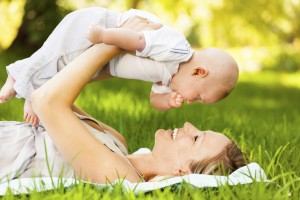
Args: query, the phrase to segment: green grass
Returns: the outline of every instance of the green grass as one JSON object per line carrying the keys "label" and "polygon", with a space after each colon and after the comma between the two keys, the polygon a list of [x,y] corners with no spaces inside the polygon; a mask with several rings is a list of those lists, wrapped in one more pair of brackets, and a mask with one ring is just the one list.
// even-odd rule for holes
{"label": "green grass", "polygon": [[[86,87],[76,102],[79,106],[96,118],[112,126],[121,132],[127,138],[130,153],[141,147],[147,147],[152,148],[154,134],[157,129],[162,128],[166,129],[182,126],[185,121],[189,121],[201,129],[209,129],[224,133],[237,142],[253,161],[259,163],[272,183],[255,183],[247,185],[229,186],[224,186],[217,189],[197,189],[184,185],[177,187],[172,187],[143,194],[135,195],[131,192],[125,192],[117,188],[112,191],[81,184],[68,189],[59,188],[52,191],[38,193],[34,192],[30,195],[22,195],[18,196],[8,195],[2,199],[96,199],[208,199],[300,199],[300,166],[299,146],[300,140],[300,125],[299,121],[300,111],[300,83],[300,74],[279,74],[272,72],[261,72],[263,73],[241,75],[237,86],[229,97],[217,104],[205,105],[199,104],[185,105],[181,108],[164,112],[155,111],[149,104],[149,95],[151,84],[139,81],[115,79],[107,80],[91,84]],[[23,99],[14,99],[0,106],[0,120],[22,120],[23,110]],[[4,66],[16,58],[8,57],[0,57],[0,84],[4,83],[6,75]]]}

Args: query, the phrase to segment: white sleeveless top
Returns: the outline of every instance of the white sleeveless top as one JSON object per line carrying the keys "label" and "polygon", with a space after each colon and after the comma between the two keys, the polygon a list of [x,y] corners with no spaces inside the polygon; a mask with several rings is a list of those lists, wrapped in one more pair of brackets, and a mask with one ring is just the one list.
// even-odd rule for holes
{"label": "white sleeveless top", "polygon": [[[0,146],[0,183],[3,182],[20,177],[21,178],[30,178],[35,176],[40,177],[60,177],[69,178],[74,177],[74,172],[67,160],[59,153],[50,137],[42,126],[36,128],[24,122],[0,121],[0,141],[4,141],[5,145]],[[93,121],[101,127],[95,119],[88,117],[76,114],[81,120],[82,124],[87,128],[89,132],[108,148],[126,160],[134,169],[140,178],[144,180],[143,178],[126,157],[128,153],[126,147],[113,135],[107,131],[102,132],[90,126],[82,120],[87,119]]]}

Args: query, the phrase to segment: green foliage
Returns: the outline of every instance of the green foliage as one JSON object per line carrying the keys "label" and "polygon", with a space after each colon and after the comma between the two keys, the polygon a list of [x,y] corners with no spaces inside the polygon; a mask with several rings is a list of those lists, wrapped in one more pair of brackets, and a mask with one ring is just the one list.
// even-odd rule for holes
{"label": "green foliage", "polygon": [[279,71],[293,72],[300,71],[300,53],[293,50],[289,50],[288,48],[284,51],[280,52],[273,57],[269,58],[264,60],[264,63],[265,69],[269,69]]}

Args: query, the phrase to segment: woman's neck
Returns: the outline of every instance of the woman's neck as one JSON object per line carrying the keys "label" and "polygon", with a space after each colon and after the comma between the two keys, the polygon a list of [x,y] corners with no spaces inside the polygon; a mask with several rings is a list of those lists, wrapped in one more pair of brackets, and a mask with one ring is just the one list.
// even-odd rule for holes
{"label": "woman's neck", "polygon": [[143,177],[146,181],[150,179],[155,176],[158,169],[157,168],[157,164],[154,159],[151,152],[150,153],[142,154],[133,154],[125,156],[129,159],[129,160],[131,163],[136,169]]}

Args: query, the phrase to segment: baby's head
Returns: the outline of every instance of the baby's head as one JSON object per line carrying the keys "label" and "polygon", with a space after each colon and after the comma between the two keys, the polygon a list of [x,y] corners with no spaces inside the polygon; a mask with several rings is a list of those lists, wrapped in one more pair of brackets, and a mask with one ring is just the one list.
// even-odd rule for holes
{"label": "baby's head", "polygon": [[232,90],[235,86],[237,82],[239,73],[238,66],[234,58],[230,55],[224,51],[216,48],[207,48],[195,52],[191,59],[185,63],[181,63],[177,74],[174,75],[171,81],[171,89],[176,92],[180,94],[188,103],[196,102],[207,103],[214,103],[219,101],[225,98]]}

